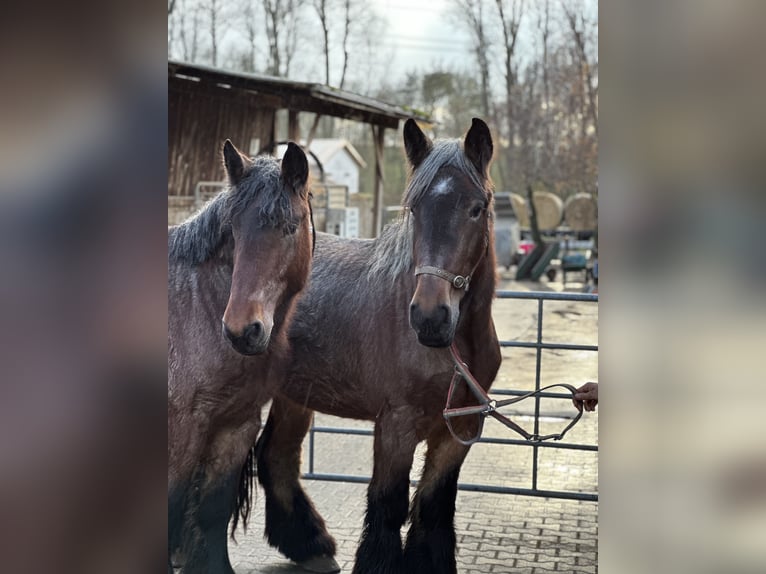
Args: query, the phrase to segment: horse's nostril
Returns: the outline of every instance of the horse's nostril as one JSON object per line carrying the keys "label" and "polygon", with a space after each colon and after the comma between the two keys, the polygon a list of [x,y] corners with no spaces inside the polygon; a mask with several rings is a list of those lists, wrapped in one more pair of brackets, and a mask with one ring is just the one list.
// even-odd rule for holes
{"label": "horse's nostril", "polygon": [[449,322],[450,314],[450,310],[449,306],[443,304],[439,306],[440,317],[443,322]]}
{"label": "horse's nostril", "polygon": [[224,337],[229,340],[233,341],[236,337],[228,327],[225,322],[222,321],[222,332]]}
{"label": "horse's nostril", "polygon": [[259,320],[247,326],[243,334],[243,337],[250,341],[256,342],[262,335],[264,329],[263,325]]}

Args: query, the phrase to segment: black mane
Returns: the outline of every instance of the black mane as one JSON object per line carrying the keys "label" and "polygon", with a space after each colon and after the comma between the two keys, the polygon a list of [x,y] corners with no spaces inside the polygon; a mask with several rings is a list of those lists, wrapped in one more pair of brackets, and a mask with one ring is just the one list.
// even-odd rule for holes
{"label": "black mane", "polygon": [[230,242],[232,221],[254,203],[257,207],[258,227],[280,229],[287,234],[293,232],[299,223],[294,219],[289,195],[293,191],[281,180],[279,160],[268,156],[261,156],[253,159],[253,164],[244,175],[239,184],[228,188],[217,195],[196,214],[181,224],[169,229],[168,238],[168,251],[169,261],[183,263],[190,265],[198,265],[217,255]]}

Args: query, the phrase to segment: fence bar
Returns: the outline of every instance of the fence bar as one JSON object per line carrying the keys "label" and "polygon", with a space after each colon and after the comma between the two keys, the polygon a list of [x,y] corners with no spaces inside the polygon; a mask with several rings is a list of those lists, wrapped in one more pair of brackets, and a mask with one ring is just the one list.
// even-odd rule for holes
{"label": "fence bar", "polygon": [[549,498],[590,501],[598,502],[598,494],[564,491],[529,489],[476,484],[458,483],[458,490],[477,492],[483,492],[497,494],[510,494]]}
{"label": "fence bar", "polygon": [[314,462],[315,440],[315,435],[316,431],[315,426],[315,414],[312,414],[312,422],[310,430],[309,439],[309,472],[312,473],[314,472]]}
{"label": "fence bar", "polygon": [[499,343],[501,347],[508,347],[531,348],[551,350],[562,350],[585,351],[598,351],[598,346],[592,345],[576,345],[553,343],[518,342],[516,341],[500,341]]}
{"label": "fence bar", "polygon": [[[314,433],[329,434],[336,434],[350,436],[374,436],[374,431],[370,429],[363,429],[339,427],[320,427],[313,427]],[[573,443],[564,443],[552,441],[538,443],[540,448],[554,448],[589,451],[598,451],[598,445],[584,445]],[[482,437],[476,444],[490,444],[513,445],[530,446],[531,442],[521,439],[512,439],[489,437]],[[309,472],[313,473],[311,467]],[[563,398],[569,398],[567,395]],[[312,447],[310,442],[309,448]],[[312,461],[310,456],[309,462]]]}
{"label": "fence bar", "polygon": [[567,301],[599,302],[598,294],[586,293],[550,292],[541,292],[535,291],[525,292],[505,290],[497,290],[496,297],[500,299],[519,299],[542,300]]}
{"label": "fence bar", "polygon": [[[513,494],[549,498],[554,498],[589,501],[598,501],[597,494],[565,491],[528,489],[522,488],[486,485],[466,483],[458,483],[458,490],[473,492],[484,492],[496,494]],[[363,484],[368,484],[370,481],[370,477],[364,476],[327,473],[307,473],[302,475],[302,479]],[[409,485],[416,487],[419,481],[411,480]]]}
{"label": "fence bar", "polygon": [[340,428],[342,427],[315,427],[313,430],[318,433],[333,434],[354,435],[361,436],[374,436],[374,431],[370,429]]}
{"label": "fence bar", "polygon": [[[544,299],[538,299],[537,336],[536,364],[535,385],[535,391],[540,391],[541,386],[540,382],[541,368],[542,348],[543,310]],[[532,490],[537,490],[538,464],[539,447],[534,443],[533,448]],[[536,394],[535,397],[534,434],[539,435],[540,396]]]}

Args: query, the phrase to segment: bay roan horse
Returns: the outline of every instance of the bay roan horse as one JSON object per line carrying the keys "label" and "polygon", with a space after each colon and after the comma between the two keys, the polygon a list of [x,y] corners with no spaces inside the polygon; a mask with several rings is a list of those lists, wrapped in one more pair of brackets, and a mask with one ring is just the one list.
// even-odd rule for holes
{"label": "bay roan horse", "polygon": [[[442,413],[454,367],[448,347],[453,341],[482,387],[489,388],[500,366],[501,354],[491,314],[495,285],[495,260],[492,226],[492,189],[488,171],[493,149],[490,131],[484,122],[476,118],[463,140],[430,141],[411,119],[404,125],[404,142],[411,173],[403,199],[405,215],[374,240],[352,240],[319,233],[309,287],[301,300],[289,333],[293,356],[287,378],[274,400],[265,429],[256,447],[257,475],[266,495],[266,533],[269,543],[293,560],[303,561],[312,556],[334,555],[335,543],[299,483],[300,449],[314,410],[338,416],[374,421],[374,469],[367,496],[367,508],[354,573],[455,573],[454,513],[459,470],[469,450],[449,435]],[[411,505],[409,501],[410,472],[417,443],[427,440],[425,467]],[[460,417],[455,430],[467,438],[477,431],[478,418]],[[453,405],[474,404],[463,386]],[[410,527],[403,548],[400,532],[409,512]],[[471,276],[468,286],[451,276]]]}
{"label": "bay roan horse", "polygon": [[287,327],[309,275],[313,244],[308,187],[308,164],[303,150],[290,143],[281,164],[272,157],[246,158],[227,140],[222,150],[229,186],[192,218],[168,232],[168,438],[169,572],[173,571],[170,560],[180,562],[184,573],[233,573],[227,554],[226,529],[239,494],[245,517],[250,508],[247,492],[239,492],[240,472],[260,429],[260,407],[272,397],[275,383],[282,379],[287,347]]}

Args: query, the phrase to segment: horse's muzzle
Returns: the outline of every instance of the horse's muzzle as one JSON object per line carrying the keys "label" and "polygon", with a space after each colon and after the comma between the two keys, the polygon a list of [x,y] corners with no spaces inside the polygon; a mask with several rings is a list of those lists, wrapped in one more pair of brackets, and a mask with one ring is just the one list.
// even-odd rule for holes
{"label": "horse's muzzle", "polygon": [[419,343],[426,346],[442,348],[450,345],[454,336],[454,329],[449,306],[445,305],[438,305],[429,313],[425,313],[418,304],[414,303],[410,305],[410,325],[416,333]]}
{"label": "horse's muzzle", "polygon": [[243,330],[241,334],[235,334],[229,329],[225,323],[222,323],[222,329],[223,335],[231,344],[234,349],[241,354],[246,355],[256,355],[264,353],[268,346],[270,338],[270,334],[264,327],[263,323],[257,321],[250,324]]}

